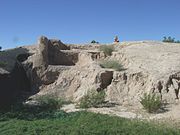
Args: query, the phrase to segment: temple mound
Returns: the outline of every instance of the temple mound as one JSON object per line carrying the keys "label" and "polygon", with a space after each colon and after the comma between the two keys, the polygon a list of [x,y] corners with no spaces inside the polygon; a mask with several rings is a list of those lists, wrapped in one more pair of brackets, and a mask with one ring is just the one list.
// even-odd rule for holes
{"label": "temple mound", "polygon": [[[104,90],[106,93],[108,101],[123,105],[134,105],[138,108],[141,108],[139,101],[143,94],[151,92],[159,94],[163,100],[173,105],[179,97],[179,85],[178,83],[180,79],[180,45],[173,43],[166,43],[151,41],[127,42],[112,44],[115,49],[111,56],[106,56],[103,52],[99,51],[100,44],[92,45],[94,44],[86,45],[66,45],[59,40],[51,39],[41,36],[37,45],[29,46],[25,46],[1,52],[0,59],[2,61],[7,61],[7,65],[4,67],[0,67],[0,78],[0,83],[6,84],[10,83],[8,79],[1,79],[2,78],[10,78],[14,70],[12,69],[17,69],[16,63],[20,64],[22,74],[18,79],[26,80],[26,86],[20,86],[14,87],[15,91],[25,91],[34,94],[33,97],[46,94],[55,94],[61,97],[69,99],[77,103],[88,91],[95,90]],[[99,62],[104,60],[115,60],[122,64],[125,70],[119,71],[112,69],[100,68]],[[13,91],[8,88],[9,92],[5,94],[6,98]],[[4,85],[3,90],[8,89]],[[0,93],[3,93],[2,88]]]}

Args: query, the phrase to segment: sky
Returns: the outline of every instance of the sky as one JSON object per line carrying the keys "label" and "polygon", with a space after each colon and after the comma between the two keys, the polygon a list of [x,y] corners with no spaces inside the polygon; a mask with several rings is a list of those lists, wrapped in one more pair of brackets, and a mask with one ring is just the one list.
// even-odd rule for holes
{"label": "sky", "polygon": [[38,38],[42,35],[52,38],[60,39],[63,43],[87,43],[95,40],[101,43],[111,43],[116,35],[118,36],[120,41],[156,40],[162,40],[163,36],[171,36],[177,39],[180,39],[180,0],[0,0],[0,45],[5,49],[24,45],[28,45],[36,43]]}

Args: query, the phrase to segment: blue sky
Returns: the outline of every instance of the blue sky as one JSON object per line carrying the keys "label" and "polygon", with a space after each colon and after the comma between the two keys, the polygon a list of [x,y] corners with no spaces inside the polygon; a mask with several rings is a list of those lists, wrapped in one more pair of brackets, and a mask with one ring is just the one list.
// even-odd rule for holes
{"label": "blue sky", "polygon": [[0,45],[4,48],[9,48],[27,44],[31,44],[35,43],[40,35],[44,35],[50,38],[57,38],[66,43],[87,43],[94,39],[102,43],[112,43],[115,35],[118,35],[120,41],[149,40],[161,40],[163,36],[171,36],[180,39],[180,0],[0,0]]}

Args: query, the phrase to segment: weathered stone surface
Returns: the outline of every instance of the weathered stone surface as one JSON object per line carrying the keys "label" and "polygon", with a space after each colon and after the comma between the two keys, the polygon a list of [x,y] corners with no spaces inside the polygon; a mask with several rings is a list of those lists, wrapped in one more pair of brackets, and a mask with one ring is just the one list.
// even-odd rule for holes
{"label": "weathered stone surface", "polygon": [[96,77],[96,83],[99,83],[100,84],[98,90],[102,90],[107,88],[107,85],[108,87],[111,83],[113,78],[113,71],[101,71],[101,73],[100,71]]}
{"label": "weathered stone surface", "polygon": [[[106,74],[106,71],[103,70],[105,69],[101,69],[99,65],[94,61],[92,60],[91,55],[91,54],[87,52],[84,52],[79,54],[79,59],[78,63],[74,66],[63,66],[67,69],[59,73],[59,77],[58,78],[55,82],[45,89],[39,93],[41,94],[50,92],[55,93],[61,97],[67,98],[72,100],[77,101],[87,93],[88,91],[93,90],[100,88],[102,77],[102,73]],[[83,63],[84,59],[88,59],[89,60],[85,62],[87,63]],[[101,74],[98,73],[101,71],[103,71]],[[97,79],[97,78],[100,78],[98,82]],[[106,81],[102,82],[106,84]],[[50,86],[51,90],[49,90],[49,88]],[[107,72],[108,75],[110,73],[108,72]]]}
{"label": "weathered stone surface", "polygon": [[48,66],[49,57],[48,59],[48,46],[49,40],[45,37],[43,36],[39,38],[38,43],[38,54],[36,54],[35,58],[34,56],[33,67],[43,67],[41,66],[46,67]]}
{"label": "weathered stone surface", "polygon": [[[175,90],[172,86],[173,85],[172,80],[175,77],[179,81],[178,75],[180,67],[180,58],[179,56],[180,52],[180,48],[179,44],[172,44],[157,42],[144,41],[142,42],[126,42],[116,46],[117,50],[110,59],[117,60],[122,63],[126,70],[115,75],[115,73],[113,79],[116,79],[112,83],[108,88],[109,94],[110,92],[109,98],[114,101],[125,102],[130,102],[135,104],[139,104],[139,99],[143,93],[155,92],[160,94],[163,100],[167,100],[169,102],[174,102],[177,97]],[[125,80],[122,78],[125,73]],[[174,93],[173,94],[168,93]]]}
{"label": "weathered stone surface", "polygon": [[49,64],[52,65],[60,65],[71,66],[76,64],[78,60],[78,56],[79,52],[77,51],[63,50],[59,51],[61,50],[53,50],[52,52],[51,50],[51,55],[49,55]]}
{"label": "weathered stone surface", "polygon": [[55,48],[57,50],[70,50],[70,47],[61,42],[60,40],[56,39],[50,39],[49,42],[49,47],[51,48]]}
{"label": "weathered stone surface", "polygon": [[[0,60],[8,62],[7,67],[0,68],[0,78],[5,74],[10,74],[13,70],[16,62],[18,62],[26,72],[26,77],[30,80],[31,90],[34,92],[39,92],[34,96],[53,93],[61,97],[77,102],[89,91],[96,90],[105,90],[107,95],[106,100],[123,105],[131,105],[141,109],[141,106],[139,101],[144,93],[156,93],[160,95],[163,101],[175,104],[179,98],[180,80],[180,45],[149,41],[133,42],[126,42],[114,45],[116,49],[111,56],[105,57],[98,49],[100,45],[93,46],[91,45],[84,46],[78,45],[67,45],[67,46],[60,41],[56,40],[50,40],[45,37],[41,37],[39,40],[38,45],[34,46],[28,46],[5,51],[6,52],[0,52]],[[100,60],[116,60],[123,65],[125,70],[121,71],[116,71],[112,69],[104,69],[99,66]],[[7,79],[1,79],[0,83],[6,80]]]}
{"label": "weathered stone surface", "polygon": [[[48,85],[54,82],[57,78],[59,74],[59,71],[55,71],[50,69],[48,65],[74,65],[76,61],[73,59],[77,59],[78,53],[74,53],[72,52],[68,54],[61,51],[61,49],[64,50],[69,48],[65,45],[59,40],[49,40],[47,37],[41,36],[38,41],[37,47],[37,51],[35,51],[34,55],[29,57],[27,61],[24,62],[24,66],[27,72],[27,76],[29,77],[31,81],[32,91],[38,91],[42,85]],[[32,63],[32,67],[31,65]]]}
{"label": "weathered stone surface", "polygon": [[11,72],[5,71],[7,70],[0,70],[0,102],[0,107],[2,106],[6,106],[8,104],[13,103],[22,92],[29,92],[30,90],[30,84],[28,79],[26,75],[26,73],[21,64],[15,63],[14,67]]}

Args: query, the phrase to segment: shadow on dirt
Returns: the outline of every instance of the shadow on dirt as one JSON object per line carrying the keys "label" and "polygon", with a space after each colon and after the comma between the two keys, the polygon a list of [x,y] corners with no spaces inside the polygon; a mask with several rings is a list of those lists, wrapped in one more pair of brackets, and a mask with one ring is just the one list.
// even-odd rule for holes
{"label": "shadow on dirt", "polygon": [[[30,92],[30,81],[27,76],[24,68],[20,60],[19,62],[17,58],[21,56],[23,55],[21,54],[26,54],[26,59],[30,56],[27,49],[23,48],[17,48],[13,50],[9,50],[6,52],[1,52],[0,53],[0,60],[7,59],[8,65],[10,67],[13,63],[14,66],[10,72],[11,73],[1,73],[0,71],[0,107],[8,106],[9,105],[15,102],[17,99],[22,100],[22,93],[26,92]],[[8,69],[8,67],[5,67],[4,69],[6,70],[6,68]],[[24,56],[23,58],[21,57],[21,60],[23,60]],[[11,56],[8,55],[11,53]],[[11,52],[7,53],[9,51]]]}

